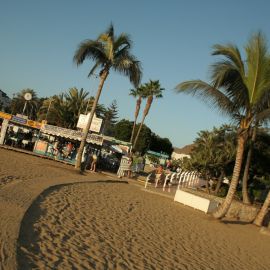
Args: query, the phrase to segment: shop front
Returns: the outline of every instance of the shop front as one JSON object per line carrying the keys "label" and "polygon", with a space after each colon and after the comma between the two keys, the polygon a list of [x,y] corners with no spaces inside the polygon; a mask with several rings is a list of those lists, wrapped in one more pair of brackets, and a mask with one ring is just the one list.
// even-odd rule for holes
{"label": "shop front", "polygon": [[[68,129],[51,125],[46,124],[41,127],[39,136],[34,146],[34,152],[39,154],[53,158],[57,160],[61,160],[67,162],[71,164],[75,164],[76,158],[77,153],[83,133],[81,131]],[[90,148],[93,149],[101,149],[103,142],[103,137],[99,135],[95,134],[88,134],[86,141],[87,143],[84,151],[83,160],[88,153]]]}
{"label": "shop front", "polygon": [[38,134],[41,127],[42,123],[36,121],[30,120],[25,116],[17,114],[18,115],[13,115],[2,112],[0,112],[0,118],[3,119],[1,125],[0,144],[8,145],[14,147],[22,148],[27,150],[32,151]]}

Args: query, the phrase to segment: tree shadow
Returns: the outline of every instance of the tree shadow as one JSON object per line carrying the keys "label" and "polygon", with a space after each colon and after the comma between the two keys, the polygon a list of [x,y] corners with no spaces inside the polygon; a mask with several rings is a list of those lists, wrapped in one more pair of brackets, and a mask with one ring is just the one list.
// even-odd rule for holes
{"label": "tree shadow", "polygon": [[220,220],[221,223],[226,224],[234,224],[243,225],[247,225],[252,224],[252,222],[237,220]]}

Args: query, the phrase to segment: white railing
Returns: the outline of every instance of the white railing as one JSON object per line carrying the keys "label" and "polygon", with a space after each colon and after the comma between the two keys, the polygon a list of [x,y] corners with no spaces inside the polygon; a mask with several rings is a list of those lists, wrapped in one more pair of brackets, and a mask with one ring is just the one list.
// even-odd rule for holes
{"label": "white railing", "polygon": [[[166,187],[168,192],[170,192],[173,185],[176,186],[177,184],[177,189],[184,188],[198,188],[205,185],[207,181],[201,178],[199,173],[195,171],[179,171],[181,172],[167,174],[164,176],[163,191],[166,191]],[[147,176],[145,184],[145,188],[147,188],[148,183],[152,176],[153,178],[154,176],[153,172]],[[160,179],[155,179],[155,189],[158,185],[158,180]]]}

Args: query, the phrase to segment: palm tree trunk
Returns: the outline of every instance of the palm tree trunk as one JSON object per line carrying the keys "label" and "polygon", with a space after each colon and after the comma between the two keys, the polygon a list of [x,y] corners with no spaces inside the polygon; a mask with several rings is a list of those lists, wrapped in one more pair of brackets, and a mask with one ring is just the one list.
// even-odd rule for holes
{"label": "palm tree trunk", "polygon": [[219,176],[217,184],[215,188],[214,194],[217,195],[220,188],[225,174],[224,169],[222,169],[220,176]]}
{"label": "palm tree trunk", "polygon": [[218,219],[220,219],[224,217],[229,209],[230,206],[232,202],[238,184],[242,163],[243,159],[243,155],[245,143],[246,141],[245,134],[239,134],[238,137],[237,150],[236,154],[236,158],[234,167],[233,174],[228,192],[225,200],[221,206],[213,213],[213,216]]}
{"label": "palm tree trunk", "polygon": [[251,162],[253,150],[253,148],[256,138],[256,133],[257,129],[256,125],[253,129],[251,141],[248,152],[245,166],[244,173],[242,181],[242,189],[243,203],[247,204],[251,204],[251,203],[248,192],[248,186],[249,174],[249,170]]}
{"label": "palm tree trunk", "polygon": [[144,113],[143,118],[141,122],[136,136],[134,141],[133,148],[134,149],[135,149],[139,135],[141,130],[144,123],[144,121],[146,116]]}
{"label": "palm tree trunk", "polygon": [[147,101],[144,111],[143,118],[138,131],[134,141],[133,148],[135,148],[137,143],[138,138],[142,127],[145,119],[151,107],[151,105],[153,100],[153,96],[149,96],[147,100]]}
{"label": "palm tree trunk", "polygon": [[258,226],[262,226],[264,218],[266,215],[269,209],[270,203],[270,189],[266,198],[262,207],[256,217],[253,223]]}
{"label": "palm tree trunk", "polygon": [[86,141],[86,140],[92,121],[101,93],[104,83],[110,71],[104,70],[101,75],[100,77],[100,81],[96,95],[93,105],[91,109],[90,117],[89,118],[86,126],[83,131],[83,134],[81,142],[78,150],[77,157],[76,161],[75,168],[80,170],[81,172],[81,163],[83,151]]}
{"label": "palm tree trunk", "polygon": [[142,102],[142,97],[140,96],[137,101],[136,103],[136,107],[134,121],[132,132],[130,140],[130,143],[134,142],[133,141],[133,139],[135,131],[136,124],[138,116],[140,110],[141,100]]}

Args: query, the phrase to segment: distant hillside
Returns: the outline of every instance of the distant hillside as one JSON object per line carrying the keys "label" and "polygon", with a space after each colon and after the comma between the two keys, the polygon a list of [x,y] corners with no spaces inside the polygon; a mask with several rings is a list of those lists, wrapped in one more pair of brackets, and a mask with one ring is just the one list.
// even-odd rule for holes
{"label": "distant hillside", "polygon": [[181,154],[190,155],[194,146],[194,144],[191,144],[187,145],[181,148],[174,147],[174,152],[178,154]]}

